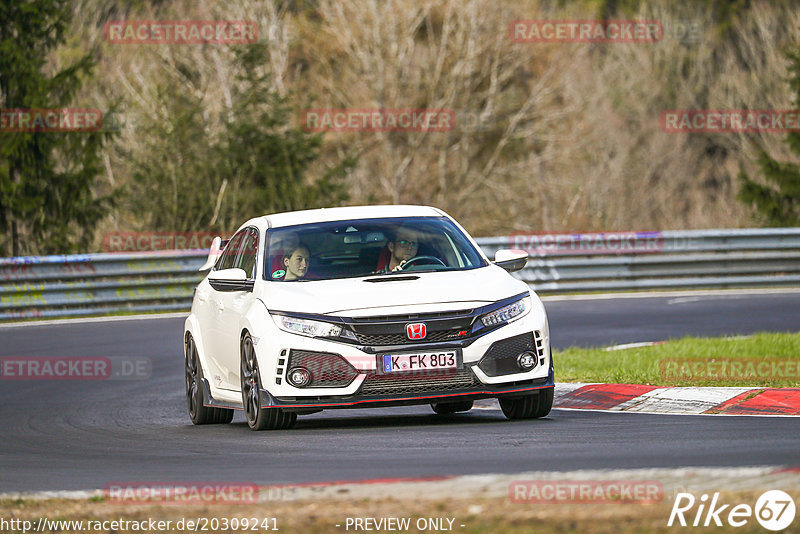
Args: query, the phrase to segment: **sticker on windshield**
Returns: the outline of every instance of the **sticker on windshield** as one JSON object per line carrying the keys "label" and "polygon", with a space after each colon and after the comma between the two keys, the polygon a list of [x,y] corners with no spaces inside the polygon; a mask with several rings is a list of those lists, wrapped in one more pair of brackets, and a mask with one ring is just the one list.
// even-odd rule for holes
{"label": "sticker on windshield", "polygon": [[277,278],[281,278],[285,275],[285,271],[283,270],[277,270],[272,273],[272,278],[279,279]]}

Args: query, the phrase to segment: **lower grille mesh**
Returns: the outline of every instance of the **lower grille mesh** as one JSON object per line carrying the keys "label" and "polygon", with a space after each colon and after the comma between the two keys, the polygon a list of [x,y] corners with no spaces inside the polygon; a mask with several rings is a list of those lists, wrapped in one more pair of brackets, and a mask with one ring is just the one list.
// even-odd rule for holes
{"label": "lower grille mesh", "polygon": [[463,336],[458,335],[466,330],[456,329],[454,330],[446,330],[429,332],[425,338],[420,340],[410,340],[405,333],[399,334],[368,334],[356,333],[359,342],[366,345],[380,346],[385,345],[396,345],[418,343],[426,343],[446,341],[456,339],[466,338],[466,334]]}
{"label": "lower grille mesh", "polygon": [[355,368],[351,365],[341,356],[337,354],[299,350],[290,350],[288,369],[299,366],[304,367],[310,371],[313,381],[306,387],[343,387],[350,384],[358,374]]}
{"label": "lower grille mesh", "polygon": [[380,375],[373,371],[368,372],[359,394],[371,396],[443,392],[473,388],[479,386],[479,381],[469,367],[457,370],[430,372],[416,372],[397,374]]}

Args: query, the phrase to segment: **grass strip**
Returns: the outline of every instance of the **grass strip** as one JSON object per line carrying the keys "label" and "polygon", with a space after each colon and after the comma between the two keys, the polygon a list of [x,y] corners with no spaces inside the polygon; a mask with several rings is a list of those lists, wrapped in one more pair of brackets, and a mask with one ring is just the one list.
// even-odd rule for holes
{"label": "grass strip", "polygon": [[703,338],[687,337],[650,346],[614,350],[572,347],[561,351],[553,351],[557,382],[595,382],[644,384],[661,386],[800,387],[800,334],[760,333],[749,337]]}

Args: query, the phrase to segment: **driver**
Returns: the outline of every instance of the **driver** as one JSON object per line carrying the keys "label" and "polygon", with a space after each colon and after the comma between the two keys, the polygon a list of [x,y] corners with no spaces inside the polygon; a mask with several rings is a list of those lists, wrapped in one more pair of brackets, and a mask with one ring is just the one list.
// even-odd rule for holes
{"label": "driver", "polygon": [[391,254],[391,256],[386,266],[377,272],[381,273],[386,273],[395,271],[399,271],[406,262],[417,255],[419,240],[419,235],[415,230],[405,227],[400,227],[397,231],[394,240],[387,243],[387,247]]}

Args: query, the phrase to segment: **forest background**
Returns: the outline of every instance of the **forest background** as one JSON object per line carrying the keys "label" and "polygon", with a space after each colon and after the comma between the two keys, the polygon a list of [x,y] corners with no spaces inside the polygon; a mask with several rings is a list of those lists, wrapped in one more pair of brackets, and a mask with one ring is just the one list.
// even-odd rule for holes
{"label": "forest background", "polygon": [[[101,250],[104,234],[114,231],[212,231],[229,234],[248,217],[279,211],[328,206],[395,203],[430,204],[446,210],[476,236],[547,232],[729,228],[776,224],[742,191],[745,175],[764,185],[764,159],[797,164],[800,155],[781,133],[668,133],[660,127],[661,112],[678,109],[799,109],[792,83],[792,55],[800,42],[800,3],[793,1],[692,1],[584,0],[569,2],[526,0],[328,0],[282,1],[228,0],[76,0],[65,4],[63,36],[42,56],[41,72],[50,77],[86,59],[69,106],[101,109],[106,116],[86,172],[72,174],[85,181],[85,195],[71,205],[63,199],[77,186],[58,177],[73,166],[74,147],[50,154],[55,171],[36,187],[24,189],[25,172],[11,173],[11,156],[1,161],[0,256]],[[258,24],[258,42],[249,45],[119,44],[107,41],[103,29],[109,20],[247,20]],[[509,37],[509,23],[519,20],[657,20],[663,25],[663,39],[653,43],[516,43]],[[305,110],[322,108],[447,109],[457,120],[450,131],[400,131],[310,132],[301,127]],[[22,107],[9,100],[0,83],[0,107]],[[11,134],[0,133],[0,151],[13,145]],[[48,107],[45,95],[28,107]],[[27,134],[27,136],[78,136],[87,134]]]}

